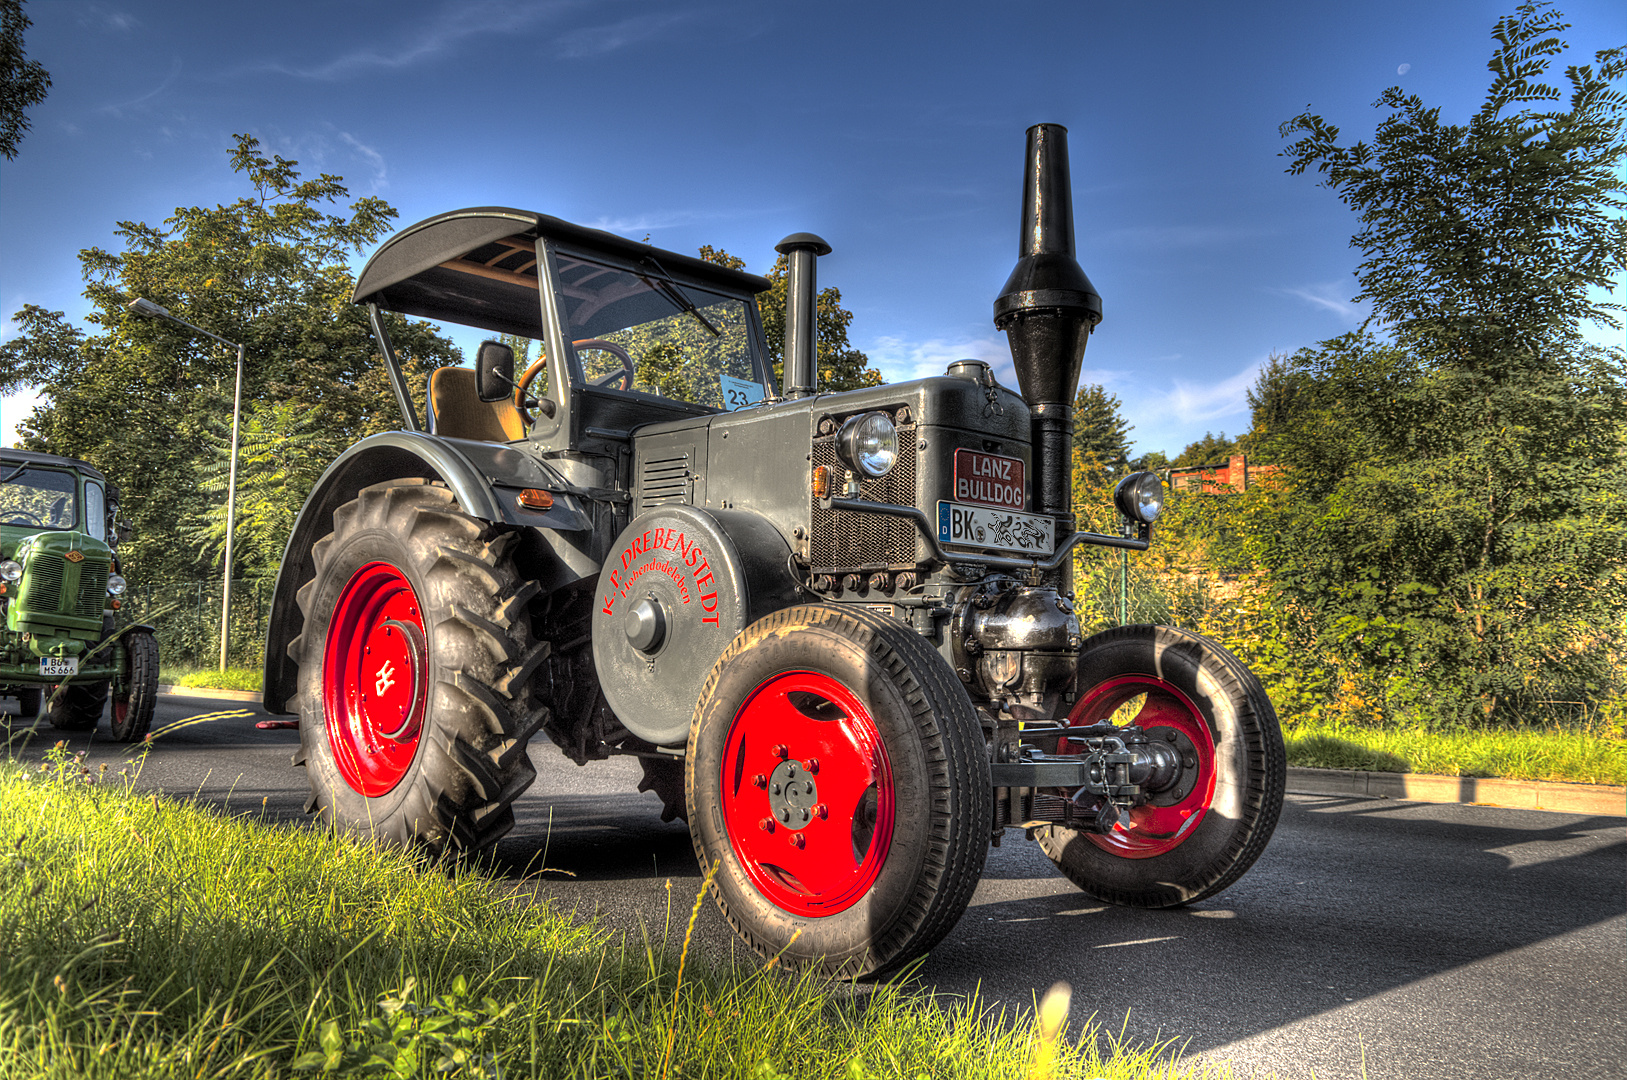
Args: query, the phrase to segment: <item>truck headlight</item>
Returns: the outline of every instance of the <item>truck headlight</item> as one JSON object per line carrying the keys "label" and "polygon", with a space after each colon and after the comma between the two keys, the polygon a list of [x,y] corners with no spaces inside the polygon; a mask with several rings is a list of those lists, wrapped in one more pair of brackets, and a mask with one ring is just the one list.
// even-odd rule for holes
{"label": "truck headlight", "polygon": [[108,593],[113,596],[120,596],[124,594],[127,588],[127,582],[121,575],[114,573],[109,575],[106,588]]}
{"label": "truck headlight", "polygon": [[1162,480],[1153,472],[1135,472],[1121,479],[1115,488],[1114,499],[1117,509],[1126,517],[1143,524],[1151,524],[1158,516],[1163,506],[1164,492]]}
{"label": "truck headlight", "polygon": [[896,428],[888,415],[879,411],[857,415],[844,422],[838,434],[838,452],[847,465],[867,477],[876,478],[883,476],[894,466],[898,456],[898,441]]}
{"label": "truck headlight", "polygon": [[9,582],[19,581],[23,573],[23,567],[19,562],[9,559],[0,562],[0,579]]}

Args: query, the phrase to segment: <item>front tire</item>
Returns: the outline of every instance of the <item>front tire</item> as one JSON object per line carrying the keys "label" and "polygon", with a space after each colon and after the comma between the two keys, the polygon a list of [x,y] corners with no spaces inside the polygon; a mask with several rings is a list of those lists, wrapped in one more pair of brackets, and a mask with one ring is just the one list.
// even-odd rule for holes
{"label": "front tire", "polygon": [[96,728],[105,709],[109,696],[110,682],[106,679],[92,682],[71,682],[64,686],[53,687],[47,703],[46,718],[55,729],[67,731],[90,731]]}
{"label": "front tire", "polygon": [[847,607],[804,606],[784,609],[745,628],[716,662],[700,696],[686,755],[686,790],[692,838],[703,869],[716,866],[713,894],[731,925],[759,954],[847,978],[881,976],[924,954],[959,921],[981,874],[991,829],[992,795],[985,742],[967,694],[941,657],[911,630],[886,616]]}
{"label": "front tire", "polygon": [[1109,903],[1144,908],[1172,907],[1199,901],[1233,884],[1261,855],[1278,821],[1286,782],[1285,750],[1276,714],[1260,683],[1239,660],[1211,639],[1170,626],[1132,625],[1106,630],[1083,643],[1078,670],[1078,695],[1068,719],[1075,726],[1098,722],[1140,699],[1139,711],[1128,722],[1140,725],[1152,739],[1167,739],[1194,760],[1179,786],[1131,811],[1132,828],[1103,835],[1056,825],[1036,829],[1036,840],[1058,868],[1087,894]]}
{"label": "front tire", "polygon": [[124,652],[126,676],[113,690],[110,732],[115,739],[126,742],[138,742],[145,738],[152,722],[157,702],[159,671],[159,648],[154,636],[148,631],[135,629],[128,631],[118,639],[117,647]]}
{"label": "front tire", "polygon": [[516,538],[462,512],[446,487],[421,479],[403,479],[368,487],[334,513],[334,531],[312,547],[315,575],[296,595],[305,617],[304,631],[288,648],[299,665],[300,753],[313,791],[306,807],[349,831],[398,844],[421,844],[433,853],[482,851],[513,827],[512,801],[536,778],[525,745],[547,714],[535,705],[531,677],[547,655],[547,644],[534,642],[526,609],[538,586],[522,582],[510,557]]}
{"label": "front tire", "polygon": [[38,716],[43,699],[42,690],[37,687],[18,688],[15,693],[19,708],[19,718],[33,718]]}

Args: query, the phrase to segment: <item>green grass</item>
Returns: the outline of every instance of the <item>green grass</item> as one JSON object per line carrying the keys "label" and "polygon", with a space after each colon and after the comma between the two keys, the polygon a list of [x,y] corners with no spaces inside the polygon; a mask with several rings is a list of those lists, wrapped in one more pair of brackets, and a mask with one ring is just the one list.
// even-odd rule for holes
{"label": "green grass", "polygon": [[160,683],[168,685],[259,692],[262,686],[262,668],[232,667],[223,672],[217,669],[171,668],[161,668]]}
{"label": "green grass", "polygon": [[1126,1048],[1093,1027],[1055,1045],[1052,1064],[1030,1073],[1046,1042],[1031,1018],[971,1001],[946,1002],[891,984],[859,992],[763,965],[725,967],[678,956],[693,898],[674,890],[667,911],[651,911],[653,943],[609,935],[534,900],[525,882],[496,882],[472,870],[423,865],[412,857],[305,828],[277,827],[130,790],[118,773],[99,781],[59,750],[50,769],[0,765],[0,1075],[10,1078],[278,1077],[328,1075],[625,1077],[1017,1077],[1035,1075],[1165,1078],[1229,1075],[1210,1066],[1180,1061],[1170,1046]]}
{"label": "green grass", "polygon": [[1288,761],[1293,766],[1617,785],[1627,784],[1627,740],[1590,731],[1569,731],[1556,728],[1499,731],[1390,729],[1331,724],[1318,726],[1288,725],[1284,730]]}

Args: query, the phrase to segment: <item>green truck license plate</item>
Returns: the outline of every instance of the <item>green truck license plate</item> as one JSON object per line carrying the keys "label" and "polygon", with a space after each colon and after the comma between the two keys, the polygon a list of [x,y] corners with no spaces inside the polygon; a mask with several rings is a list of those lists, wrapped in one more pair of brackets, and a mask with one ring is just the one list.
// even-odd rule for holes
{"label": "green truck license plate", "polygon": [[40,676],[45,677],[62,677],[78,675],[78,658],[56,658],[46,657],[40,659]]}

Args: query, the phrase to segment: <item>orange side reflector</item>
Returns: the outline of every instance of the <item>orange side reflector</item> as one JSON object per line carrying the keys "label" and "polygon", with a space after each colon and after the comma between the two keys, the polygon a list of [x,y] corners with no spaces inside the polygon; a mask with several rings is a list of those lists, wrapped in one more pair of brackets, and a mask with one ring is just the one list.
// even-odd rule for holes
{"label": "orange side reflector", "polygon": [[121,600],[114,598],[116,599],[111,600],[110,605],[113,610],[119,610],[122,606]]}
{"label": "orange side reflector", "polygon": [[830,482],[830,469],[826,466],[819,466],[813,470],[811,487],[813,496],[819,499],[829,498]]}
{"label": "orange side reflector", "polygon": [[554,497],[549,491],[538,489],[523,489],[518,498],[519,504],[528,509],[542,511],[551,509],[554,504]]}

